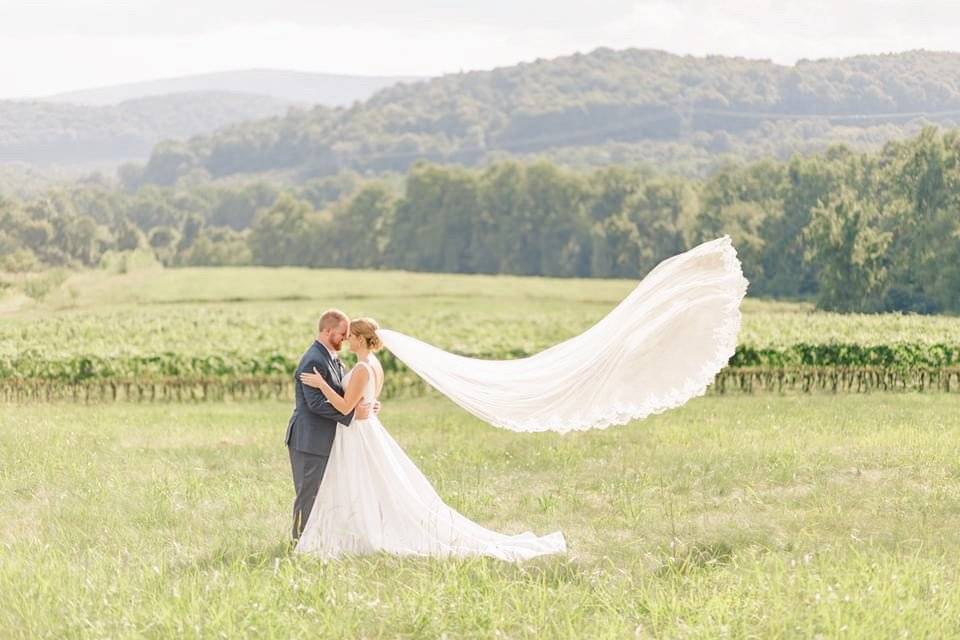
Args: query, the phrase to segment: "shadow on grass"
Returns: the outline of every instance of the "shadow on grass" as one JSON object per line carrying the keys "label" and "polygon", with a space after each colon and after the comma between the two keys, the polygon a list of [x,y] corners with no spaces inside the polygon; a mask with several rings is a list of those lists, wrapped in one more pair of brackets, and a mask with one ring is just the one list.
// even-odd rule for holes
{"label": "shadow on grass", "polygon": [[302,571],[321,574],[331,571],[339,575],[345,573],[360,576],[392,576],[393,580],[402,582],[406,576],[411,578],[427,576],[438,581],[462,581],[482,583],[492,580],[550,588],[587,585],[595,576],[598,567],[591,563],[587,564],[565,555],[547,556],[516,563],[478,556],[459,558],[396,556],[385,553],[357,556],[348,556],[335,560],[326,561],[310,555],[295,553],[293,545],[288,541],[279,541],[273,544],[261,546],[239,543],[235,548],[224,544],[207,555],[188,561],[183,561],[171,567],[174,572],[194,572],[203,573],[228,569],[256,570],[273,569],[278,561],[283,564],[294,563]]}
{"label": "shadow on grass", "polygon": [[565,556],[542,557],[516,563],[481,556],[463,557],[437,557],[397,556],[385,553],[379,553],[370,555],[348,556],[326,562],[308,555],[294,555],[296,561],[307,567],[315,563],[318,570],[336,566],[369,575],[389,575],[401,580],[405,574],[427,575],[437,580],[458,579],[483,583],[491,579],[502,581],[550,587],[586,584],[591,578],[595,570]]}
{"label": "shadow on grass", "polygon": [[248,546],[239,545],[235,547],[222,547],[204,557],[179,563],[173,567],[174,571],[196,571],[203,572],[210,570],[241,567],[247,569],[252,569],[272,567],[278,559],[283,560],[289,558],[293,553],[293,547],[289,541],[283,541],[260,548],[252,548]]}

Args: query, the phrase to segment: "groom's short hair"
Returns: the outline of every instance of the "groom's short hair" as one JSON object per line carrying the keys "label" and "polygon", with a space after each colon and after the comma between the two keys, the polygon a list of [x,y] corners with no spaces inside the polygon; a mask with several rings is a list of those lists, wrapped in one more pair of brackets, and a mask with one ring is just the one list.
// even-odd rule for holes
{"label": "groom's short hair", "polygon": [[321,332],[326,329],[332,329],[336,327],[342,322],[346,321],[349,325],[349,318],[344,312],[338,309],[327,309],[321,316],[318,325],[318,332]]}

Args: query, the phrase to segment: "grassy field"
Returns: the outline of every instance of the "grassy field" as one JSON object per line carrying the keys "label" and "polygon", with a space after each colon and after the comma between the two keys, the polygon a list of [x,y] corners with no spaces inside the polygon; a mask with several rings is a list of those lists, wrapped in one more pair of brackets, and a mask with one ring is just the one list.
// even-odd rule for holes
{"label": "grassy field", "polygon": [[0,414],[0,638],[107,638],[236,637],[582,638],[947,638],[960,634],[960,395],[929,394],[703,397],[673,412],[611,430],[568,434],[516,434],[487,427],[435,397],[388,402],[382,420],[451,504],[480,522],[505,531],[565,532],[570,553],[517,566],[487,560],[451,561],[374,557],[327,564],[290,554],[285,541],[293,490],[282,436],[290,408],[288,402],[188,405],[7,405]]}

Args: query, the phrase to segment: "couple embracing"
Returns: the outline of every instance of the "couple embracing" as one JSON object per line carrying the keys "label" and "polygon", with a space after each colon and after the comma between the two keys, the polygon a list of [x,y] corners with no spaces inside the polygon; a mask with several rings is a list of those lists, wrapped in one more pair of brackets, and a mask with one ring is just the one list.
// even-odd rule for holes
{"label": "couple embracing", "polygon": [[[382,346],[377,322],[369,317],[351,320],[341,311],[332,308],[321,315],[316,339],[303,355],[295,373],[296,406],[288,424],[286,436],[296,492],[292,532],[296,552],[327,558],[383,552],[396,555],[447,556],[484,555],[512,561],[566,551],[566,543],[560,531],[541,537],[528,532],[512,536],[486,529],[445,504],[430,483],[380,423],[378,397],[384,384],[384,370],[375,354]],[[357,357],[357,365],[346,373],[338,355],[344,340]]]}

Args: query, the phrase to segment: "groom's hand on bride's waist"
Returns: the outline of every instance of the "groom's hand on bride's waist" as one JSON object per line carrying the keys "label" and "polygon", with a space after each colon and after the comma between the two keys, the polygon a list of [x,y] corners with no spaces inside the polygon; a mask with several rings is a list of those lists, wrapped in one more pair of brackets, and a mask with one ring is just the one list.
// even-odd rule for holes
{"label": "groom's hand on bride's waist", "polygon": [[354,415],[356,419],[363,420],[369,418],[371,414],[378,414],[380,410],[380,403],[376,400],[373,404],[365,402],[357,405]]}
{"label": "groom's hand on bride's waist", "polygon": [[368,418],[370,414],[370,403],[361,403],[357,405],[355,412],[354,417],[359,420],[364,420]]}

